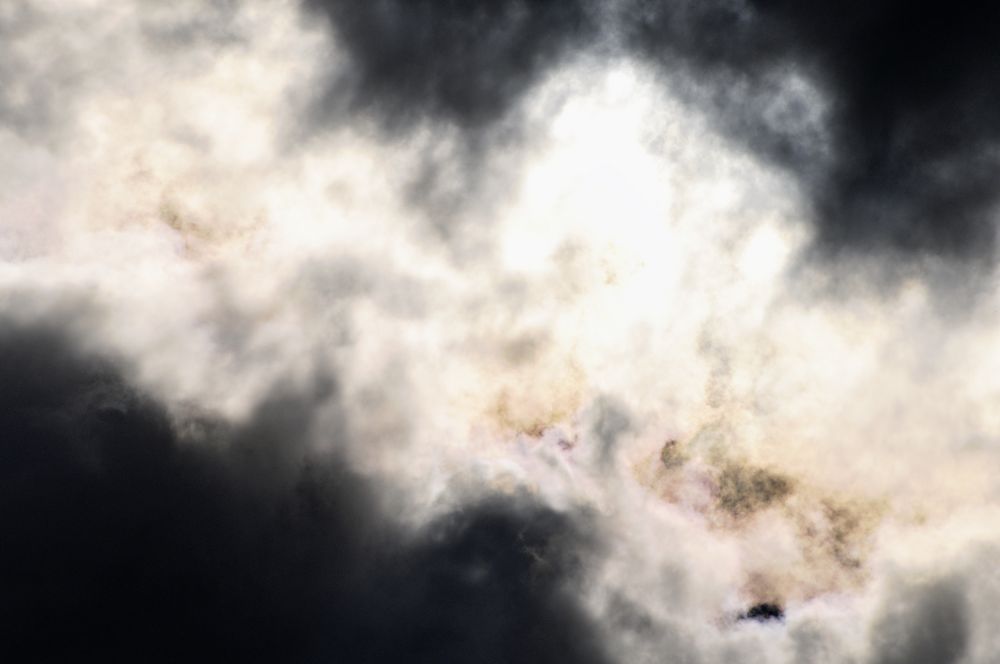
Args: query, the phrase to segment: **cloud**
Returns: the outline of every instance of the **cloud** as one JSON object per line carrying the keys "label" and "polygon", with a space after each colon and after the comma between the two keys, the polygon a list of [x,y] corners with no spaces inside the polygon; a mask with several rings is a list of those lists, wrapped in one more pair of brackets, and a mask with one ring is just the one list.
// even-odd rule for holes
{"label": "cloud", "polygon": [[327,26],[332,43],[316,79],[314,99],[298,133],[311,137],[345,125],[370,126],[384,141],[415,146],[421,156],[404,187],[408,205],[428,216],[428,229],[454,247],[462,247],[458,239],[472,210],[488,210],[501,204],[508,190],[516,185],[532,132],[538,129],[537,111],[526,108],[526,102],[563,64],[592,46],[601,33],[600,13],[591,0],[490,0],[478,2],[439,2],[435,0],[378,0],[360,3],[349,0],[305,0],[306,21]]}
{"label": "cloud", "polygon": [[[349,58],[348,80],[353,83],[352,104],[377,116],[387,126],[407,126],[426,118],[455,124],[461,128],[480,129],[495,122],[514,109],[531,86],[571,48],[580,46],[597,28],[588,0],[488,0],[484,2],[450,2],[391,0],[358,3],[347,0],[308,0],[307,7],[328,17],[340,44],[345,48]],[[330,94],[342,94],[337,87]]]}
{"label": "cloud", "polygon": [[994,253],[996,196],[992,178],[997,171],[1000,124],[995,115],[997,58],[989,29],[998,13],[990,3],[904,3],[892,0],[869,3],[790,2],[622,0],[600,8],[586,1],[494,0],[479,3],[382,0],[361,4],[336,0],[309,0],[308,13],[328,19],[334,41],[347,60],[330,67],[319,107],[320,117],[340,117],[351,109],[394,137],[433,125],[437,139],[459,141],[444,162],[431,158],[413,182],[413,201],[428,205],[439,218],[462,197],[447,191],[457,172],[459,190],[476,190],[475,182],[499,177],[494,156],[516,149],[528,117],[520,113],[526,98],[551,71],[588,52],[599,61],[625,53],[665,73],[664,82],[694,107],[710,115],[724,134],[763,160],[780,165],[807,194],[816,231],[814,247],[822,257],[889,256],[910,261],[929,255],[984,266]]}
{"label": "cloud", "polygon": [[931,583],[904,585],[891,595],[885,612],[876,623],[873,638],[875,650],[872,660],[874,664],[950,664],[961,661],[966,656],[971,638],[966,593],[963,587],[964,579],[938,579]]}
{"label": "cloud", "polygon": [[275,392],[245,423],[233,425],[207,417],[178,419],[153,399],[131,387],[113,361],[78,352],[64,335],[51,327],[22,327],[7,323],[0,330],[0,360],[5,368],[0,386],[0,526],[7,542],[0,553],[0,611],[6,635],[0,648],[10,659],[36,661],[77,657],[155,661],[187,660],[425,662],[607,661],[587,616],[574,598],[587,539],[573,514],[555,512],[530,498],[498,495],[464,504],[413,532],[380,511],[379,485],[353,472],[336,455],[311,453],[310,438],[344,435],[334,427],[312,428],[317,401],[337,397],[332,381],[305,394]]}
{"label": "cloud", "polygon": [[[841,187],[861,151],[889,149],[860,139],[855,88],[837,69],[862,55],[837,51],[794,7],[780,3],[331,2],[171,3],[40,0],[22,14],[0,9],[13,37],[0,46],[16,108],[1,100],[0,239],[0,367],[0,526],[19,534],[0,556],[0,582],[14,589],[0,616],[39,648],[155,660],[198,651],[223,659],[469,660],[881,664],[929,654],[977,664],[995,660],[996,576],[981,543],[996,542],[1000,372],[996,284],[978,279],[979,298],[934,298],[987,254],[896,243],[881,225],[839,226],[832,205],[882,205],[906,227],[936,189],[891,182],[861,196]],[[908,266],[891,290],[872,285],[872,263]],[[781,608],[783,620],[739,620],[767,603]],[[850,2],[830,26],[868,22]],[[846,258],[847,270],[832,270],[815,249]],[[925,167],[915,160],[899,167],[919,180]]]}
{"label": "cloud", "polygon": [[[991,29],[998,17],[994,3],[881,2],[665,2],[639,0],[623,3],[626,46],[668,72],[692,71],[696,85],[709,90],[699,98],[729,134],[788,169],[810,194],[817,223],[819,249],[827,253],[933,255],[974,261],[992,258],[995,244],[996,175],[1000,123],[996,115],[998,58]],[[767,116],[774,110],[775,82],[792,77],[809,80],[816,91],[787,106],[783,120],[775,125]],[[811,131],[817,106],[826,110],[819,132]]]}

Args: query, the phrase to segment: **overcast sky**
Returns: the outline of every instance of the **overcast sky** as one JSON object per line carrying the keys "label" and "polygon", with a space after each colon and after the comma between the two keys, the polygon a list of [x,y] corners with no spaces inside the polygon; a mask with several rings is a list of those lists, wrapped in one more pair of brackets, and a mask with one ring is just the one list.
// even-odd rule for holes
{"label": "overcast sky", "polygon": [[30,0],[0,3],[0,644],[5,661],[121,661],[993,664],[1000,653],[1000,285],[996,273],[1000,159],[1000,4],[870,0],[224,0]]}

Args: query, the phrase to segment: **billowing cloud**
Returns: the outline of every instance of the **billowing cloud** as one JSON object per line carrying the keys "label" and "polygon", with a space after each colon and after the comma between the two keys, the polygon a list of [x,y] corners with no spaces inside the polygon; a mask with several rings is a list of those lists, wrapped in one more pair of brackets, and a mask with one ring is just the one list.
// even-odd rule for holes
{"label": "billowing cloud", "polygon": [[172,418],[163,406],[131,387],[111,361],[81,354],[56,329],[6,326],[0,343],[4,374],[0,384],[3,505],[0,522],[8,540],[0,557],[4,592],[0,607],[7,635],[0,649],[9,659],[38,661],[76,657],[162,661],[233,658],[249,661],[533,661],[603,662],[602,645],[574,601],[571,584],[588,539],[572,515],[555,512],[526,497],[499,495],[459,507],[412,534],[379,510],[378,486],[353,473],[337,456],[310,453],[310,438],[344,436],[335,425],[313,430],[316,404],[337,397],[332,377],[305,394],[274,393],[245,422],[235,427],[211,418]]}
{"label": "billowing cloud", "polygon": [[997,105],[992,25],[997,17],[991,3],[962,4],[880,2],[843,5],[824,2],[706,2],[622,1],[598,8],[592,2],[502,1],[492,2],[434,2],[310,3],[315,13],[327,17],[350,64],[331,76],[336,83],[324,96],[326,110],[357,108],[372,114],[383,128],[397,129],[437,120],[471,131],[473,140],[515,111],[544,74],[571,56],[599,52],[607,56],[617,48],[640,56],[683,85],[693,106],[718,119],[720,129],[788,170],[810,195],[811,214],[818,226],[818,247],[829,254],[882,252],[990,259],[995,241],[996,201],[992,185],[1000,127],[992,110]]}
{"label": "billowing cloud", "polygon": [[985,113],[991,58],[972,7],[935,23],[923,4],[897,27],[887,3],[825,8],[792,3],[495,1],[170,3],[48,0],[0,12],[0,70],[10,82],[0,94],[0,367],[0,527],[16,536],[0,550],[3,622],[19,635],[5,646],[58,658],[76,652],[152,660],[377,661],[797,662],[879,664],[912,661],[993,663],[999,589],[991,565],[1000,542],[997,305],[988,185],[994,124]]}
{"label": "billowing cloud", "polygon": [[[812,199],[821,248],[830,252],[896,252],[990,259],[993,255],[996,223],[995,157],[1000,128],[992,109],[997,105],[997,55],[993,45],[997,8],[991,3],[887,2],[662,2],[639,0],[625,5],[629,44],[668,72],[691,66],[696,81],[710,80],[702,97],[720,117],[723,128],[799,176]],[[797,76],[810,82],[815,92],[783,100],[781,80]],[[817,106],[823,110],[822,131],[815,131]]]}

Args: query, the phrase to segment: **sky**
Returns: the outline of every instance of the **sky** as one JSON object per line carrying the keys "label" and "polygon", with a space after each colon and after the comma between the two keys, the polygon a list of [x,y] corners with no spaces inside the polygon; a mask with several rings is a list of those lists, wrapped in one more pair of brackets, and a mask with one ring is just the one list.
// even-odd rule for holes
{"label": "sky", "polygon": [[994,664],[1000,656],[1000,281],[996,270],[1000,159],[1000,52],[995,47],[1000,6],[986,1],[810,0],[29,0],[0,3],[0,505],[0,657],[7,661],[496,662],[739,664]]}

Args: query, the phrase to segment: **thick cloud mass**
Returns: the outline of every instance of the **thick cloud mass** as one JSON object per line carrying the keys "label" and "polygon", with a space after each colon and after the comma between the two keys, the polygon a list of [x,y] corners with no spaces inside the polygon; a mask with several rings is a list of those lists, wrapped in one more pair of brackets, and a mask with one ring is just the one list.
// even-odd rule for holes
{"label": "thick cloud mass", "polygon": [[866,253],[886,250],[981,258],[993,255],[1000,118],[995,111],[1000,101],[1000,52],[995,48],[1000,10],[995,3],[882,0],[849,2],[762,0],[743,2],[664,2],[637,0],[626,9],[631,44],[667,70],[693,66],[700,74],[719,77],[719,85],[749,85],[767,95],[768,75],[792,70],[813,80],[827,97],[830,154],[806,136],[785,133],[763,121],[764,105],[718,91],[724,100],[717,109],[728,130],[798,174],[813,198],[819,225],[819,241],[825,250]]}
{"label": "thick cloud mass", "polygon": [[416,534],[405,534],[380,515],[373,496],[377,490],[333,458],[317,458],[306,453],[313,397],[279,396],[264,404],[244,426],[232,427],[211,421],[187,422],[185,436],[157,403],[131,389],[108,362],[76,353],[63,337],[49,329],[5,329],[0,334],[0,525],[5,541],[0,550],[0,652],[7,661],[60,661],[82,659],[106,661],[419,662],[604,662],[593,630],[569,594],[583,540],[571,518],[525,501],[497,498],[469,505],[441,517]]}
{"label": "thick cloud mass", "polygon": [[[812,200],[819,247],[828,252],[918,254],[980,259],[991,257],[995,242],[996,176],[999,164],[1000,123],[994,110],[1000,103],[1000,58],[995,47],[1000,10],[991,2],[954,3],[890,0],[848,2],[625,0],[602,12],[584,0],[374,1],[309,0],[312,10],[329,18],[334,33],[350,57],[351,67],[336,77],[323,106],[331,107],[346,99],[394,131],[426,119],[443,120],[470,131],[471,138],[508,114],[537,80],[564,57],[619,38],[627,52],[636,53],[672,75],[692,71],[697,103],[718,117],[725,131],[797,176]],[[781,78],[794,73],[814,85],[818,99],[794,101],[776,109]],[[819,128],[802,119],[819,102],[827,108]]]}
{"label": "thick cloud mass", "polygon": [[996,664],[1000,645],[1000,410],[1000,277],[991,261],[994,156],[992,6],[846,2],[458,0],[262,0],[205,4],[202,0],[40,0],[0,4],[0,573],[0,661],[615,662],[626,664]]}

